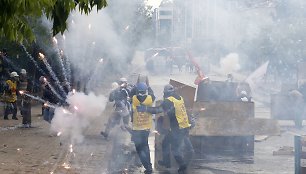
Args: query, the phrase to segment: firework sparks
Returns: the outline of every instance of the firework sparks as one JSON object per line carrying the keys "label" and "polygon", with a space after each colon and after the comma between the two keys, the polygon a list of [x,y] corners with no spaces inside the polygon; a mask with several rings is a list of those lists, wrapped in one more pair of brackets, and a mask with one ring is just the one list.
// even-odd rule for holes
{"label": "firework sparks", "polygon": [[69,164],[65,163],[63,163],[62,166],[66,169],[70,169],[71,168]]}
{"label": "firework sparks", "polygon": [[74,145],[70,144],[69,149],[70,153],[74,152],[73,151],[73,146]]}
{"label": "firework sparks", "polygon": [[45,58],[44,54],[40,53],[39,52],[39,56],[42,60],[43,59]]}
{"label": "firework sparks", "polygon": [[199,111],[205,111],[207,109],[203,107],[199,109],[201,110]]}
{"label": "firework sparks", "polygon": [[59,136],[63,133],[61,132],[59,132],[58,131],[57,136]]}
{"label": "firework sparks", "polygon": [[24,93],[24,91],[19,91],[19,92],[22,96]]}
{"label": "firework sparks", "polygon": [[155,57],[160,53],[156,53],[152,56]]}
{"label": "firework sparks", "polygon": [[98,61],[101,63],[103,63],[104,59],[102,58]]}
{"label": "firework sparks", "polygon": [[[65,92],[62,86],[58,84],[60,84],[60,82],[56,75],[52,69],[52,68],[49,63],[48,63],[46,59],[44,59],[45,56],[41,53],[39,53],[39,55],[41,58],[41,59],[46,66],[46,67],[49,72],[51,76],[55,81],[55,85],[56,83],[57,85],[63,94],[65,94]],[[59,99],[63,100],[63,99],[56,91],[49,83],[47,83],[51,90]]]}
{"label": "firework sparks", "polygon": [[76,110],[79,110],[77,106],[74,106],[75,111]]}
{"label": "firework sparks", "polygon": [[53,39],[52,39],[55,44],[59,43],[58,42],[56,38],[54,36]]}
{"label": "firework sparks", "polygon": [[37,63],[36,61],[31,54],[27,51],[25,46],[22,44],[21,45],[27,56],[28,57],[29,57],[36,67],[43,75],[46,74]]}

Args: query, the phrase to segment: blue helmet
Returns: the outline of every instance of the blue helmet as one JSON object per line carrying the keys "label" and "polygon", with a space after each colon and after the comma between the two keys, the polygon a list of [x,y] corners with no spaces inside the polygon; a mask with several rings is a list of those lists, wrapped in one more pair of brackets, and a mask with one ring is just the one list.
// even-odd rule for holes
{"label": "blue helmet", "polygon": [[138,93],[145,93],[147,91],[148,87],[146,84],[147,83],[140,82],[139,84],[138,82],[136,86]]}
{"label": "blue helmet", "polygon": [[168,84],[164,86],[164,92],[163,90],[164,96],[162,97],[166,98],[174,94],[175,90],[173,86],[169,84]]}
{"label": "blue helmet", "polygon": [[169,94],[175,93],[173,92],[175,91],[173,86],[169,84],[168,84],[164,86],[164,91],[162,92]]}

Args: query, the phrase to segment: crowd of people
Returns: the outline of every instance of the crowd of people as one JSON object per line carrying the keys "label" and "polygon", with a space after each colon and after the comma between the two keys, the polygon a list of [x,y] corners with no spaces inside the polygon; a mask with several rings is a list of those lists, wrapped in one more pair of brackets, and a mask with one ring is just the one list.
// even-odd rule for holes
{"label": "crowd of people", "polygon": [[[165,132],[156,127],[160,134],[165,134],[162,147],[163,155],[163,159],[158,162],[158,164],[167,168],[171,168],[170,153],[171,150],[174,158],[179,166],[178,171],[179,174],[186,173],[188,165],[194,152],[192,145],[189,138],[189,132],[191,126],[188,114],[186,110],[183,97],[177,94],[174,87],[169,84],[165,85],[163,92],[163,102],[158,106],[153,106],[154,102],[156,98],[152,89],[149,85],[148,79],[144,82],[138,79],[137,83],[134,85],[129,84],[126,78],[121,78],[118,82],[113,84],[114,89],[110,93],[109,98],[109,102],[114,102],[114,112],[110,116],[105,128],[101,133],[105,138],[109,138],[110,130],[115,126],[120,124],[122,120],[124,130],[130,131],[131,139],[135,146],[139,158],[145,170],[144,174],[151,174],[153,170],[150,155],[148,140],[149,135],[153,128],[153,114],[164,113],[164,117],[170,118],[170,126]],[[161,127],[158,123],[157,127]],[[188,155],[185,155],[186,150]]]}
{"label": "crowd of people", "polygon": [[[9,115],[12,115],[11,119],[18,120],[18,110],[20,111],[20,115],[22,118],[22,128],[32,128],[31,110],[34,97],[39,98],[42,104],[42,113],[41,113],[46,121],[51,122],[54,114],[54,108],[49,106],[56,105],[62,101],[57,97],[51,89],[51,85],[48,81],[48,77],[40,76],[38,84],[35,79],[28,75],[27,70],[18,68],[12,66],[12,63],[8,60],[7,49],[2,49],[0,52],[0,97],[1,101],[4,105],[3,119],[8,120],[10,119]],[[37,91],[34,92],[34,88],[37,86],[41,87],[38,94]],[[63,98],[68,94],[68,90],[67,93],[62,95]],[[34,94],[38,96],[33,96]],[[48,105],[45,104],[48,103]]]}
{"label": "crowd of people", "polygon": [[[176,93],[174,87],[169,84],[165,86],[163,101],[160,106],[153,107],[156,98],[152,89],[149,84],[148,78],[143,82],[138,80],[137,84],[133,85],[129,84],[126,78],[120,78],[120,80],[112,84],[113,89],[109,96],[109,101],[114,103],[114,112],[109,118],[105,128],[101,133],[107,139],[113,127],[120,124],[122,119],[123,124],[121,128],[127,131],[131,134],[131,139],[135,146],[136,151],[143,166],[146,174],[150,174],[153,172],[148,141],[149,134],[153,128],[153,114],[164,113],[164,117],[168,117],[170,121],[170,127],[165,131],[159,132],[166,135],[163,141],[163,159],[159,161],[159,165],[169,168],[171,167],[170,156],[170,149],[179,166],[178,173],[185,173],[191,156],[185,156],[182,149],[187,147],[189,153],[193,154],[193,148],[189,138],[189,130],[191,126],[185,106],[183,97]],[[1,97],[4,107],[4,121],[9,119],[18,120],[18,109],[22,118],[22,128],[32,128],[31,109],[33,100],[37,94],[33,94],[33,88],[36,84],[34,79],[29,76],[26,69],[21,69],[17,70],[5,64],[7,57],[6,50],[2,50],[0,55]],[[65,94],[55,92],[62,90],[55,89],[50,83],[48,77],[41,76],[39,79],[39,86],[41,87],[39,97],[42,103],[42,114],[45,121],[51,123],[54,114],[55,106],[61,105],[65,103],[65,98],[68,92],[67,90],[63,90]]]}

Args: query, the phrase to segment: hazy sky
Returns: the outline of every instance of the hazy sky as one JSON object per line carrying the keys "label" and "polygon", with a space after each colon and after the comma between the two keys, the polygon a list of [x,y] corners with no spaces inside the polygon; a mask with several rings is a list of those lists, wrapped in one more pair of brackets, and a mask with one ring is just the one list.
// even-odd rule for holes
{"label": "hazy sky", "polygon": [[160,4],[162,0],[147,0],[147,4],[153,6],[153,10],[155,8],[159,8],[158,7]]}

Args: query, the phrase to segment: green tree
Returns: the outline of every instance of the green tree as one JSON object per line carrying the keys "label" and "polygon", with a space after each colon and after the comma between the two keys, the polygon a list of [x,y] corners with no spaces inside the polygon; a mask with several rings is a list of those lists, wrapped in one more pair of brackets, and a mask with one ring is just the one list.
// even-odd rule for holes
{"label": "green tree", "polygon": [[66,22],[68,17],[71,12],[77,8],[83,13],[87,14],[91,12],[94,8],[96,6],[97,11],[107,6],[106,0],[1,0],[0,3],[1,10],[0,11],[0,36],[5,37],[13,41],[22,41],[25,39],[32,41],[35,39],[29,20],[39,18],[45,15],[53,21],[53,36],[60,32],[63,33],[67,28]]}

